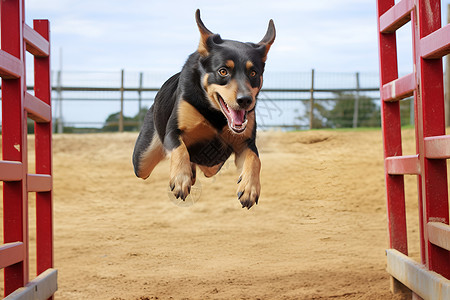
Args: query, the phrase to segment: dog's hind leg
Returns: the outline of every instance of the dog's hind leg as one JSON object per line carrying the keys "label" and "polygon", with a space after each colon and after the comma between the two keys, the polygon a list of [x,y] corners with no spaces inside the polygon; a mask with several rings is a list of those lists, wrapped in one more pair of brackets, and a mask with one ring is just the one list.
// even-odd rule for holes
{"label": "dog's hind leg", "polygon": [[133,163],[136,176],[144,179],[148,178],[156,165],[165,158],[166,154],[164,148],[156,131],[153,120],[153,105],[146,114],[142,128],[136,142],[133,154]]}

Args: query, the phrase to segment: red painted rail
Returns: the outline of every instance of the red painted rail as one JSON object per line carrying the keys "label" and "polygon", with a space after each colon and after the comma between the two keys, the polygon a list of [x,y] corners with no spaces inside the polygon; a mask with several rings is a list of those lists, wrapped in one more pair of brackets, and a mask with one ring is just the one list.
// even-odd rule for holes
{"label": "red painted rail", "polygon": [[[450,157],[450,138],[445,132],[443,77],[442,57],[450,52],[450,25],[441,28],[441,4],[439,0],[401,0],[396,5],[394,0],[377,0],[380,71],[380,86],[387,200],[388,224],[389,229],[388,270],[392,276],[391,287],[394,292],[403,285],[412,290],[416,297],[427,299],[450,299],[450,254],[449,250],[450,238],[448,189],[446,159]],[[418,192],[421,248],[421,264],[417,263],[408,257],[405,205],[404,175],[411,174],[418,176]],[[403,98],[414,95],[415,107],[416,155],[403,156],[400,119],[399,101]],[[396,31],[410,21],[412,28],[412,42],[414,66],[411,74],[398,79],[396,40]]]}
{"label": "red painted rail", "polygon": [[[0,163],[0,179],[3,183],[3,231],[4,244],[0,246],[0,267],[4,269],[4,294],[15,299],[50,299],[56,290],[56,272],[53,268],[53,229],[52,206],[52,145],[50,67],[50,32],[48,20],[34,20],[32,28],[25,24],[24,0],[1,0],[0,5],[0,22],[1,38],[0,61],[0,76],[2,80],[2,159]],[[29,267],[28,192],[36,192],[36,245],[37,277],[30,281]],[[27,131],[27,117],[35,121],[35,138],[36,174],[28,174]],[[35,85],[34,96],[26,92],[26,73],[25,54],[27,50],[34,56]]]}

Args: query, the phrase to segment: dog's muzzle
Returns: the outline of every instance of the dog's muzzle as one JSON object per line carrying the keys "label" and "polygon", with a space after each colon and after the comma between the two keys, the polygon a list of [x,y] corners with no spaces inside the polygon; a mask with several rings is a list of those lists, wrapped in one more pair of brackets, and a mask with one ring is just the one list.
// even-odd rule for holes
{"label": "dog's muzzle", "polygon": [[220,103],[220,106],[222,110],[227,119],[229,128],[236,133],[242,133],[246,128],[248,122],[247,117],[247,110],[243,109],[240,109],[236,110],[229,107],[220,95],[220,94],[217,93],[218,102]]}

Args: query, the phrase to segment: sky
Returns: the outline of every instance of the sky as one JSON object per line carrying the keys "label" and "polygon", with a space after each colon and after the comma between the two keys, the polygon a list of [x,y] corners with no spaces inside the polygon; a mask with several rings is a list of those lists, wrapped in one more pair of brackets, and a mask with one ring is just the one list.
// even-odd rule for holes
{"label": "sky", "polygon": [[[125,69],[125,86],[138,86],[138,72],[144,72],[144,86],[158,87],[170,75],[180,71],[188,56],[198,48],[199,34],[195,19],[195,10],[200,9],[203,22],[212,32],[221,34],[221,38],[258,43],[265,35],[270,18],[274,20],[277,34],[275,42],[271,47],[266,65],[264,86],[290,87],[310,84],[311,68],[323,77],[331,73],[331,82],[341,84],[348,76],[353,87],[355,72],[371,77],[370,88],[378,83],[378,59],[376,0],[229,0],[225,1],[197,0],[25,0],[26,23],[32,25],[32,19],[49,19],[51,30],[51,57],[52,71],[63,70],[63,85],[118,86],[120,82],[120,70]],[[73,95],[64,93],[63,120],[73,124],[81,122],[96,122],[101,125],[108,115],[118,111],[118,102],[84,101],[67,101]],[[397,32],[399,76],[413,72],[410,22]],[[135,102],[126,102],[124,114],[133,117],[139,109]],[[442,20],[447,22],[447,6],[450,0],[442,0]],[[118,99],[118,95],[105,94],[100,96]],[[54,104],[54,113],[59,112],[58,103]],[[32,63],[32,59],[27,59],[27,69]],[[51,82],[56,85],[56,75]],[[290,109],[292,113],[298,114],[295,109]],[[282,118],[288,118],[285,111]],[[94,97],[87,93],[86,97]]]}
{"label": "sky", "polygon": [[[25,0],[27,23],[31,25],[33,19],[49,19],[51,23],[52,69],[87,71],[114,71],[122,69],[133,71],[163,71],[178,72],[190,54],[197,49],[199,35],[194,16],[195,10],[199,7],[205,25],[214,33],[218,33],[225,39],[259,42],[265,34],[269,20],[274,19],[277,36],[268,56],[267,69],[278,72],[303,72],[314,69],[324,72],[378,72],[376,6],[376,0],[246,0],[209,1],[199,0],[129,0],[125,1],[111,0]],[[412,58],[410,46],[399,47],[399,71],[412,72]],[[411,45],[410,25],[399,31],[398,40],[400,44]],[[444,14],[442,19],[446,21],[446,8],[450,0],[443,0],[442,5]]]}

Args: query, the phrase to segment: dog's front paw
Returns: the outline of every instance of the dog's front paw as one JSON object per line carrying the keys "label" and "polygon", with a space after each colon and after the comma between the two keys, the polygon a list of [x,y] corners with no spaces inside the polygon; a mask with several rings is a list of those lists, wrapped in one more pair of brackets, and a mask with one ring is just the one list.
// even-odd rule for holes
{"label": "dog's front paw", "polygon": [[239,200],[242,205],[242,208],[250,209],[256,202],[257,205],[260,193],[260,185],[259,176],[247,176],[246,174],[242,174],[239,178],[237,183],[238,183],[237,195]]}
{"label": "dog's front paw", "polygon": [[184,201],[189,194],[191,190],[191,187],[193,183],[192,176],[191,174],[178,174],[174,176],[173,176],[170,181],[170,186],[171,190],[176,198],[180,198]]}

